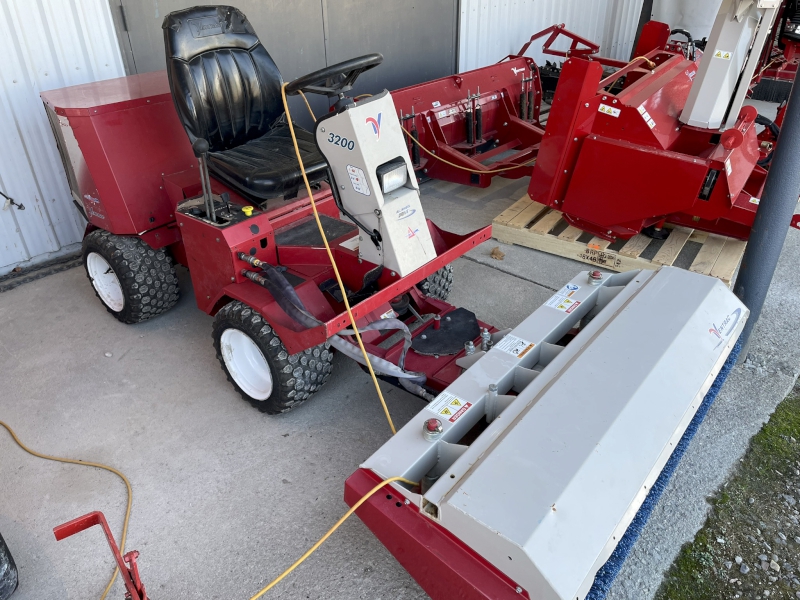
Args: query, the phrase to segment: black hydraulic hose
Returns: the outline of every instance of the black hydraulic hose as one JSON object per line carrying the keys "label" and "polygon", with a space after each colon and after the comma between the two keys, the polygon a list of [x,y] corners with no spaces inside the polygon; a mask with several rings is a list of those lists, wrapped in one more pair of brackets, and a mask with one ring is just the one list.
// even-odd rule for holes
{"label": "black hydraulic hose", "polygon": [[[761,125],[769,129],[776,141],[780,133],[780,128],[771,120],[759,114],[755,120],[756,124]],[[769,165],[772,160],[774,153],[774,149],[763,159],[758,161],[758,165],[762,167]]]}

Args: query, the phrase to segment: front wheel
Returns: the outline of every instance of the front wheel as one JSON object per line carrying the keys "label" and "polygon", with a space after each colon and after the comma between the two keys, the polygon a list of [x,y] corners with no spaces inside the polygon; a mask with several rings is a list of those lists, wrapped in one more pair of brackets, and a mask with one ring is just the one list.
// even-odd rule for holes
{"label": "front wheel", "polygon": [[223,307],[216,315],[213,327],[213,341],[217,356],[226,375],[243,399],[262,412],[269,414],[277,414],[289,411],[309,398],[327,382],[332,371],[332,351],[328,342],[294,355],[290,355],[276,333],[260,315],[242,302],[234,301]]}
{"label": "front wheel", "polygon": [[417,284],[418,289],[426,295],[439,300],[446,301],[450,294],[453,282],[453,269],[452,265],[448,264]]}

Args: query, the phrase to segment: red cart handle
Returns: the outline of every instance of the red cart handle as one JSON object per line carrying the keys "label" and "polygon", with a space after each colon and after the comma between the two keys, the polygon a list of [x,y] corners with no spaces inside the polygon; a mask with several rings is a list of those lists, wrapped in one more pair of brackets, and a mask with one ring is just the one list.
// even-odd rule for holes
{"label": "red cart handle", "polygon": [[138,551],[131,551],[122,556],[111,531],[102,512],[94,511],[54,528],[54,532],[57,542],[99,524],[102,527],[128,593],[125,597],[133,600],[148,600],[144,586],[140,579],[136,561],[139,555]]}

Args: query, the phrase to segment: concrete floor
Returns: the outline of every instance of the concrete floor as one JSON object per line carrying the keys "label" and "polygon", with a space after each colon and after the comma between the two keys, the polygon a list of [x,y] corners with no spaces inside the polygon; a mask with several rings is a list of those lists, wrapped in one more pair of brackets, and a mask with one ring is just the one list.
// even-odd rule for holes
{"label": "concrete floor", "polygon": [[[166,315],[136,326],[122,325],[104,311],[80,268],[33,282],[0,295],[0,419],[8,422],[28,445],[42,452],[108,463],[128,474],[135,491],[128,546],[140,550],[141,572],[150,595],[161,599],[249,598],[317,540],[345,510],[342,482],[391,435],[367,375],[338,355],[332,379],[310,402],[281,417],[262,415],[241,400],[226,381],[211,347],[211,318],[196,309],[187,271],[180,271],[183,296],[178,306]],[[800,277],[795,266],[800,253],[800,232],[790,231],[782,266],[751,350],[766,367],[737,368],[682,465],[612,593],[613,598],[648,599],[680,545],[699,527],[706,509],[705,497],[718,487],[743,452],[749,438],[793,384],[800,364],[800,328],[788,326],[800,311]],[[86,599],[100,597],[113,564],[99,528],[56,543],[51,527],[93,510],[103,510],[116,533],[120,531],[125,501],[124,487],[113,475],[93,469],[42,461],[25,454],[0,430],[0,528],[16,559],[22,581],[14,600]],[[516,325],[586,265],[491,241],[455,262],[456,283],[451,302],[474,310],[480,318],[504,328]],[[428,597],[356,517],[348,521],[318,552],[267,596],[273,598],[423,598]],[[501,182],[483,194],[468,189],[425,184],[426,215],[447,229],[463,233],[486,224],[523,194],[527,181]],[[387,403],[398,428],[423,407],[423,401],[385,385]],[[501,262],[489,259],[489,251],[500,244],[507,257]],[[122,587],[117,583],[109,598],[122,599]]]}

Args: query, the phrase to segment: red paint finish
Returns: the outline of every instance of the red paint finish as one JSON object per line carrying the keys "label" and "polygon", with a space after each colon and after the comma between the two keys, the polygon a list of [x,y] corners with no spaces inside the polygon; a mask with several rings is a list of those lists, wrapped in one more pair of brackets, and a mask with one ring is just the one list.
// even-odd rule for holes
{"label": "red paint finish", "polygon": [[120,234],[140,234],[175,221],[173,209],[163,188],[162,175],[191,168],[196,162],[187,137],[174,109],[165,72],[158,72],[104,81],[45,92],[41,97],[56,113],[67,118],[82,152],[86,167],[79,166],[77,174],[81,196],[90,222],[98,227]]}
{"label": "red paint finish", "polygon": [[[490,185],[493,174],[480,174],[481,171],[491,171],[513,167],[501,175],[510,178],[517,178],[528,175],[543,134],[539,119],[541,84],[537,67],[532,59],[520,56],[511,56],[497,64],[394,91],[392,97],[397,109],[405,118],[401,118],[402,125],[409,133],[415,126],[422,146],[436,153],[434,157],[421,150],[419,165],[414,165],[419,175],[467,185],[486,187]],[[534,78],[525,88],[533,91],[534,104],[533,119],[521,118],[519,105],[523,78]],[[474,111],[479,105],[482,112],[482,135],[470,144],[467,138],[467,110]],[[440,156],[453,164],[480,172],[475,174],[450,166],[436,159]],[[510,149],[513,153],[499,161],[483,164],[491,158]],[[477,95],[479,89],[481,97],[471,100],[467,97]],[[410,153],[413,143],[408,141]],[[513,168],[527,163],[525,167]],[[414,118],[409,118],[413,110]]]}
{"label": "red paint finish", "polygon": [[[749,235],[765,179],[765,171],[756,164],[762,158],[754,122],[757,112],[751,107],[743,107],[734,128],[724,133],[685,126],[679,120],[697,72],[697,63],[657,47],[603,81],[598,63],[573,57],[565,62],[528,192],[531,199],[563,212],[566,222],[606,240],[629,239],[644,228],[666,221],[746,240]],[[622,90],[613,95],[606,89],[622,76],[626,77]],[[657,42],[663,39],[663,29],[654,24],[650,33]],[[708,181],[715,181],[709,192]],[[653,63],[651,70],[645,59]]]}
{"label": "red paint finish", "polygon": [[[376,493],[355,511],[359,517],[433,600],[517,600],[521,598],[531,599],[525,589],[518,593],[516,584],[473,550],[431,519],[421,514],[417,506],[404,504],[404,496],[393,487],[388,486]],[[360,469],[348,478],[345,484],[345,502],[351,507],[382,479],[369,470]]]}
{"label": "red paint finish", "polygon": [[94,511],[54,528],[55,540],[60,541],[96,525],[100,525],[104,533],[117,565],[127,592],[125,597],[129,600],[149,600],[138,571],[137,559],[139,555],[138,551],[131,551],[122,556],[111,531],[102,512]]}

